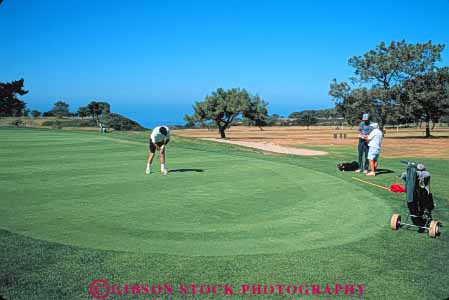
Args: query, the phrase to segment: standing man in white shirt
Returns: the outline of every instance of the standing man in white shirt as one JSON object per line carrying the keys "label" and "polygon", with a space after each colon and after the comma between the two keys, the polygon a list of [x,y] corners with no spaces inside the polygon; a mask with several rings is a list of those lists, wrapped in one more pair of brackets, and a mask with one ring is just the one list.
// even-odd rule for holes
{"label": "standing man in white shirt", "polygon": [[156,149],[160,153],[161,173],[166,176],[168,172],[165,165],[165,150],[166,146],[170,140],[170,129],[166,126],[158,126],[153,129],[149,141],[149,148],[150,152],[147,161],[147,165],[145,173],[150,175],[151,171],[151,165],[155,155]]}
{"label": "standing man in white shirt", "polygon": [[367,139],[369,148],[368,153],[368,159],[370,167],[370,172],[365,175],[369,176],[376,176],[376,169],[378,165],[378,161],[380,153],[381,146],[383,138],[383,133],[379,128],[378,124],[376,123],[371,123],[369,126],[373,128],[369,135],[365,138]]}

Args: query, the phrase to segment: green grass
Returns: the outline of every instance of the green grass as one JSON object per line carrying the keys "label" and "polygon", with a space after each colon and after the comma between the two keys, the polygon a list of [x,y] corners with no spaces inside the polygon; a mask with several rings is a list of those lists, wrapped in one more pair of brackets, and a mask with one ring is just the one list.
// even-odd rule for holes
{"label": "green grass", "polygon": [[[354,173],[339,173],[335,167],[336,162],[353,160],[353,152],[349,149],[330,150],[330,155],[319,157],[270,156],[228,145],[174,138],[167,150],[169,175],[161,176],[156,160],[153,174],[144,177],[147,133],[117,133],[102,135],[95,133],[21,129],[0,129],[0,170],[0,295],[7,299],[88,299],[88,285],[93,279],[104,278],[111,282],[188,284],[195,283],[222,283],[237,286],[247,283],[276,284],[312,284],[359,283],[368,285],[363,299],[443,299],[449,296],[449,230],[443,226],[441,238],[436,239],[408,230],[390,231],[389,220],[393,212],[407,213],[404,197],[353,181]],[[449,160],[423,160],[433,174],[432,189],[436,197],[437,206],[434,217],[448,224]],[[368,180],[386,186],[398,181],[393,174],[403,172],[404,166],[396,160],[384,159],[381,167],[395,171]],[[221,294],[213,299],[230,299]],[[315,296],[309,299],[326,299],[330,297]],[[256,295],[250,298],[271,298]],[[179,293],[172,298],[180,299]],[[284,299],[293,297],[277,296]]]}

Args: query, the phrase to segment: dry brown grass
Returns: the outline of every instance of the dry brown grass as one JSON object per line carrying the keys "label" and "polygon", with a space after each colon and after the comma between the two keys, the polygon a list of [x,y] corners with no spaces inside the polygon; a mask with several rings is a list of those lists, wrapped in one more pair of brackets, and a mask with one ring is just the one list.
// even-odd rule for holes
{"label": "dry brown grass", "polygon": [[[232,140],[241,141],[266,142],[270,142],[277,145],[286,146],[295,146],[300,145],[313,146],[317,146],[324,149],[331,147],[356,147],[357,143],[357,128],[345,128],[340,130],[336,130],[332,127],[311,127],[309,131],[306,127],[299,126],[285,127],[268,127],[261,131],[259,128],[251,127],[239,127],[231,127],[227,132],[227,137]],[[385,136],[382,153],[384,157],[435,157],[449,159],[449,128],[437,128],[432,132],[433,138],[428,139],[424,138],[424,129],[407,128],[398,130],[394,129],[388,129]],[[172,130],[173,134],[184,137],[207,138],[217,138],[218,134],[216,130],[199,129],[185,129],[183,130]],[[346,139],[339,138],[340,133],[348,135]],[[338,138],[334,139],[334,133],[337,133]]]}

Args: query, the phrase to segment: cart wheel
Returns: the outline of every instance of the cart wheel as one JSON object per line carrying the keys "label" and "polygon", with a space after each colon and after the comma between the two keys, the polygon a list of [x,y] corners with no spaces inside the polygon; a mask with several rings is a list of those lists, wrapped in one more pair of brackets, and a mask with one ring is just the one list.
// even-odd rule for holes
{"label": "cart wheel", "polygon": [[396,230],[399,229],[400,225],[401,218],[400,214],[393,214],[391,218],[391,221],[390,226],[392,230]]}
{"label": "cart wheel", "polygon": [[432,220],[429,226],[429,232],[428,232],[430,237],[435,238],[436,238],[439,233],[439,229],[440,225],[439,221],[433,220]]}

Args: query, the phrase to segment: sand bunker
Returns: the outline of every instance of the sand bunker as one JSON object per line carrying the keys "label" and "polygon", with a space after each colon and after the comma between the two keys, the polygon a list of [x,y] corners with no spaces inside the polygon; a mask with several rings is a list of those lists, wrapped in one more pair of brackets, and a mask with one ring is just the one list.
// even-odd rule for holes
{"label": "sand bunker", "polygon": [[247,147],[261,150],[269,152],[292,155],[309,156],[326,155],[328,152],[314,150],[295,148],[276,145],[272,143],[258,142],[239,141],[229,140],[214,138],[201,138],[201,140],[212,141],[216,142],[232,144]]}

